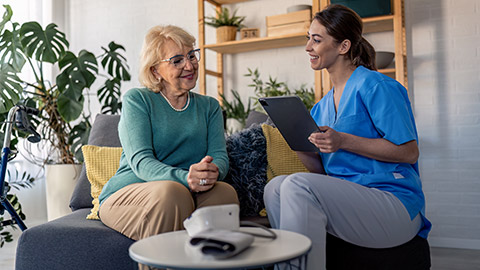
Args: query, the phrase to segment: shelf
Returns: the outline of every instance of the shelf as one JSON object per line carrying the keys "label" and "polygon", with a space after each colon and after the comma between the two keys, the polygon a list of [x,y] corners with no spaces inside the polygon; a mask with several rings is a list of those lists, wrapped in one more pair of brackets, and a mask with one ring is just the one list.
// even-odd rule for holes
{"label": "shelf", "polygon": [[229,54],[261,50],[297,46],[302,46],[306,45],[306,33],[300,33],[296,34],[292,34],[279,36],[255,38],[232,41],[223,43],[215,44],[204,45],[204,48],[212,50],[218,53],[225,53]]}
{"label": "shelf", "polygon": [[[230,54],[269,49],[296,46],[301,46],[306,44],[306,33],[297,33],[299,34],[294,34],[271,37],[265,37],[232,41],[223,43],[205,45],[204,48],[212,50],[218,53]],[[393,30],[393,15],[383,16],[363,19],[364,25],[364,33],[380,32]]]}
{"label": "shelf", "polygon": [[205,0],[215,5],[232,4],[244,2],[251,1],[249,0]]}
{"label": "shelf", "polygon": [[387,31],[392,31],[393,27],[394,15],[384,15],[386,16],[381,16],[369,18],[364,18],[362,19],[364,26],[363,32],[365,33],[369,33]]}
{"label": "shelf", "polygon": [[393,74],[394,76],[395,72],[395,68],[390,68],[386,69],[378,69],[378,73],[379,72],[386,75],[391,74]]}

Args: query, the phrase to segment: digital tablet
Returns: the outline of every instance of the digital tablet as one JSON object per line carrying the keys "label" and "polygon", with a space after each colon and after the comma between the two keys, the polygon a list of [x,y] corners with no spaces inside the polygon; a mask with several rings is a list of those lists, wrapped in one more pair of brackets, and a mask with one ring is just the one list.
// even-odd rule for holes
{"label": "digital tablet", "polygon": [[278,97],[269,97],[259,98],[259,102],[265,110],[273,122],[292,150],[296,151],[311,152],[317,152],[319,151],[308,139],[311,133],[320,131],[316,123],[303,103],[298,96],[280,96]]}

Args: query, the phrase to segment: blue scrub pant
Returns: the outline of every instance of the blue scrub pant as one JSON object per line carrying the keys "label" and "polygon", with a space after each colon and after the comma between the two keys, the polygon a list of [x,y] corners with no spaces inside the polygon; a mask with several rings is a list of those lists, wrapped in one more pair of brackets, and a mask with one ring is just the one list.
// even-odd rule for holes
{"label": "blue scrub pant", "polygon": [[321,174],[305,173],[297,173],[290,175],[278,176],[270,181],[265,187],[264,198],[269,220],[273,228],[297,232],[307,236],[312,240],[312,249],[308,257],[308,264],[307,269],[325,269],[325,245],[327,232],[351,243],[361,246],[373,248],[386,248],[400,245],[409,241],[418,233],[422,225],[421,215],[417,215],[412,221],[403,203],[391,193],[374,188],[369,188],[355,183]]}

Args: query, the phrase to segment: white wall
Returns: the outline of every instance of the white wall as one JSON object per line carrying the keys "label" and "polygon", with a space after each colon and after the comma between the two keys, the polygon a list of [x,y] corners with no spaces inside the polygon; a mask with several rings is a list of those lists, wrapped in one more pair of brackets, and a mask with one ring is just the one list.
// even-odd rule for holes
{"label": "white wall", "polygon": [[426,1],[406,1],[406,18],[410,48],[408,52],[409,75],[410,87],[413,91],[413,99],[420,141],[420,169],[427,201],[427,214],[434,226],[430,237],[432,245],[480,248],[480,169],[479,162],[480,138],[480,65],[480,1],[476,0],[441,1],[430,0]]}
{"label": "white wall", "polygon": [[[438,246],[480,249],[480,170],[478,153],[480,149],[480,66],[480,0],[407,0],[405,4],[406,15],[409,82],[409,89],[416,117],[421,154],[420,159],[420,169],[427,201],[427,215],[434,225],[429,239],[432,246]],[[97,53],[112,40],[125,46],[126,54],[132,73],[132,81],[124,86],[123,91],[139,85],[137,80],[138,60],[144,34],[151,27],[158,24],[174,24],[185,28],[194,35],[198,36],[197,0],[164,0],[160,1],[142,0],[65,0],[67,36],[71,43],[71,49],[76,52],[84,48]],[[253,90],[247,87],[251,80],[243,76],[249,68],[258,67],[264,81],[271,75],[295,88],[304,83],[309,87],[313,87],[313,76],[303,47],[294,47],[226,56],[226,90],[237,89],[245,97],[253,95]],[[258,0],[235,5],[239,15],[247,15],[246,26],[260,28],[261,35],[265,36],[264,16],[284,13],[287,7],[293,4],[310,4],[309,0],[296,1],[286,0]],[[378,50],[393,50],[391,34],[384,33],[367,36]],[[208,79],[208,95],[215,95],[216,89],[215,80]],[[207,28],[207,43],[214,43],[214,30]],[[214,69],[215,56],[207,53],[208,66]],[[207,14],[213,10],[207,5]]]}

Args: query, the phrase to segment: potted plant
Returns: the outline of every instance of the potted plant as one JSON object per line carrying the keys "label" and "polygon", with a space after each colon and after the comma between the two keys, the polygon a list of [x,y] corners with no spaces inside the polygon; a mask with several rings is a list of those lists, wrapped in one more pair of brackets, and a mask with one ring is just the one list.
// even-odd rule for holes
{"label": "potted plant", "polygon": [[[0,25],[0,115],[0,119],[4,119],[5,115],[13,105],[20,103],[40,110],[40,115],[33,120],[36,129],[44,140],[49,142],[50,147],[45,158],[39,160],[34,157],[32,159],[40,161],[40,165],[51,164],[77,164],[82,161],[81,146],[87,142],[90,129],[89,115],[84,112],[85,95],[93,84],[99,78],[103,79],[103,84],[97,91],[97,95],[102,106],[102,112],[115,114],[121,110],[120,94],[121,82],[131,80],[125,57],[120,52],[126,50],[120,45],[112,42],[106,47],[102,47],[103,54],[96,56],[85,49],[76,54],[68,50],[69,44],[64,33],[58,30],[56,25],[52,23],[43,28],[39,23],[33,21],[22,24],[10,21],[13,13],[9,5],[4,5],[5,9]],[[46,70],[58,69],[58,74],[54,80],[47,77]],[[21,72],[28,69],[35,78],[31,81],[22,77]],[[103,70],[107,74],[101,74],[98,70]],[[68,210],[68,202],[64,207]],[[15,133],[16,137],[22,134]]]}
{"label": "potted plant", "polygon": [[309,89],[302,85],[299,88],[292,91],[285,82],[278,81],[277,78],[273,78],[269,75],[269,80],[266,82],[260,79],[260,74],[258,69],[253,70],[248,67],[248,73],[243,76],[251,77],[252,83],[247,86],[253,87],[256,96],[254,105],[256,110],[263,111],[262,106],[258,103],[258,98],[263,97],[283,96],[292,95],[296,95],[300,97],[304,104],[309,111],[315,104],[315,95],[313,87]]}
{"label": "potted plant", "polygon": [[244,128],[246,123],[246,120],[251,109],[250,102],[250,98],[246,107],[241,99],[240,94],[236,90],[232,90],[233,99],[230,103],[223,94],[219,94],[222,100],[222,108],[226,114],[226,128],[229,134],[231,134]]}
{"label": "potted plant", "polygon": [[217,28],[217,43],[220,43],[235,40],[237,31],[242,28],[245,27],[242,23],[246,17],[242,16],[236,16],[237,9],[231,15],[229,9],[225,7],[220,7],[222,8],[216,10],[216,15],[214,18],[213,16],[205,17],[206,21],[206,24]]}

